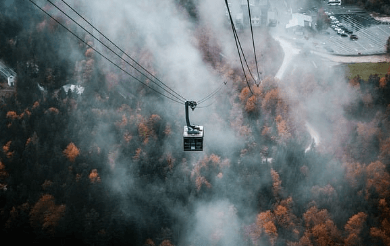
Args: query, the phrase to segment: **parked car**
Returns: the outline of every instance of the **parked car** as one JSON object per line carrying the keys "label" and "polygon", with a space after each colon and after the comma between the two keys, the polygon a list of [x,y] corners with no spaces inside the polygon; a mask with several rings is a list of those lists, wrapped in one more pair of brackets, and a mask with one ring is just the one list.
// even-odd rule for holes
{"label": "parked car", "polygon": [[358,39],[357,35],[352,34],[351,36],[350,34],[350,40],[357,40]]}
{"label": "parked car", "polygon": [[342,30],[340,29],[336,32],[340,35],[344,34],[346,33]]}
{"label": "parked car", "polygon": [[348,29],[349,28],[345,28],[343,29],[345,33],[350,34],[352,34],[354,32]]}

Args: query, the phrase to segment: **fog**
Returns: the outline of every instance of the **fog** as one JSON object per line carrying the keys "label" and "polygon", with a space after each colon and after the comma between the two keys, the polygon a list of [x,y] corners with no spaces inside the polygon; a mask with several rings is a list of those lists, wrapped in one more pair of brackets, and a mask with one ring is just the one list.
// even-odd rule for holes
{"label": "fog", "polygon": [[[75,162],[66,160],[66,171],[78,188],[87,183],[81,200],[89,201],[82,209],[83,216],[92,214],[95,203],[99,213],[95,222],[83,222],[86,228],[95,223],[100,226],[94,234],[103,237],[106,232],[114,239],[117,235],[110,231],[132,232],[118,237],[135,239],[134,245],[143,245],[149,239],[162,246],[166,239],[176,245],[282,245],[301,242],[309,232],[318,245],[322,236],[316,236],[313,226],[322,225],[328,231],[342,231],[349,218],[358,211],[352,205],[362,197],[344,181],[344,160],[354,160],[345,154],[344,145],[352,139],[357,123],[346,116],[345,108],[355,103],[362,92],[350,86],[344,74],[322,57],[310,52],[306,53],[285,38],[283,23],[274,28],[255,27],[254,35],[262,82],[258,88],[248,76],[253,95],[250,93],[242,73],[233,36],[226,14],[225,1],[205,0],[192,1],[158,0],[102,0],[66,1],[120,48],[170,88],[188,100],[199,101],[227,82],[217,94],[190,113],[191,123],[205,126],[204,152],[183,152],[182,133],[185,122],[184,104],[168,100],[172,96],[120,59],[46,1],[40,0],[36,3],[57,18],[89,44],[70,39],[67,31],[60,32],[57,56],[76,66],[68,69],[66,83],[78,83],[86,88],[82,95],[58,99],[61,91],[51,98],[39,102],[60,108],[64,105],[69,116],[60,137],[62,149],[74,141],[82,154]],[[59,0],[55,4],[128,62],[138,68],[135,64]],[[252,74],[256,73],[249,27],[238,32]],[[288,1],[288,7],[280,0],[270,4],[277,9],[281,17],[290,8],[304,7],[309,1]],[[30,28],[41,34],[46,27],[49,33],[56,33],[56,26],[47,19]],[[132,78],[89,49],[88,45],[92,46],[139,80]],[[308,224],[309,209],[318,207],[326,216]],[[91,178],[90,170],[97,170],[101,179],[97,185]],[[344,236],[334,234],[323,236],[342,243]],[[232,1],[232,14],[238,13],[240,7],[238,1]],[[65,204],[67,200],[61,197],[61,192],[54,193],[57,200]],[[348,203],[340,199],[353,193]],[[45,74],[46,87],[50,88],[50,81]],[[13,6],[13,0],[6,0],[5,5]],[[195,10],[189,10],[188,3],[195,5]],[[61,183],[61,187],[68,192],[69,188]],[[55,179],[66,175],[59,172]],[[50,104],[56,97],[59,102]],[[65,156],[60,149],[58,156]],[[84,176],[84,183],[77,180]]]}
{"label": "fog", "polygon": [[[140,53],[131,50],[140,47],[148,52],[147,63],[143,63],[143,57],[134,57],[140,59],[142,64],[171,88],[189,100],[199,100],[213,91],[226,79],[222,77],[208,64],[204,62],[195,37],[197,26],[184,10],[179,8],[174,1],[130,1],[116,0],[112,1],[94,0],[83,2],[80,8],[95,24],[97,28],[131,55]],[[208,181],[214,184],[212,196],[204,201],[198,199],[190,200],[189,204],[185,207],[169,194],[170,184],[148,180],[133,182],[132,159],[114,160],[115,166],[111,174],[110,191],[120,194],[118,200],[122,208],[121,213],[134,220],[142,220],[152,222],[155,216],[161,216],[141,207],[131,196],[146,203],[151,203],[150,199],[161,206],[160,213],[169,215],[179,222],[181,235],[179,242],[200,245],[240,245],[243,240],[239,232],[242,225],[253,223],[258,212],[255,207],[247,207],[248,203],[254,205],[253,201],[243,202],[261,189],[262,185],[269,185],[270,178],[253,178],[250,186],[244,184],[233,171],[225,170],[222,178],[213,177]],[[339,76],[335,74],[328,74],[327,81],[334,83],[330,91],[323,91],[317,87],[303,98],[297,81],[289,80],[286,75],[289,71],[280,71],[289,69],[299,59],[291,46],[284,50],[284,63],[279,71],[279,86],[286,94],[286,99],[294,103],[290,112],[300,112],[290,116],[298,122],[307,122],[308,132],[317,135],[315,145],[324,145],[331,144],[331,134],[334,121],[342,117],[342,106],[350,101],[345,81],[331,79]],[[230,96],[229,89],[224,89],[215,103],[209,107],[190,112],[191,122],[205,126],[205,153],[184,153],[189,170],[200,163],[206,154],[217,153],[223,158],[236,159],[235,155],[244,147],[244,139],[231,128],[229,120],[220,116],[227,115],[230,109],[219,103],[226,101],[223,97]],[[197,3],[197,12],[199,24],[208,28],[221,48],[227,62],[239,70],[240,68],[231,30],[226,24],[227,20],[225,7],[223,1],[202,0]],[[158,105],[159,111],[163,108],[164,117],[175,118],[176,125],[171,128],[177,132],[176,136],[180,136],[184,122],[184,111],[182,107],[166,100],[163,105]],[[113,151],[112,147],[115,143],[115,138],[110,137],[111,133],[103,126],[97,130],[101,140],[99,146],[104,146],[109,151]],[[246,55],[253,66],[253,56],[250,52],[249,30],[240,33]],[[337,174],[333,173],[327,177],[320,170],[326,167],[319,163],[311,171],[321,176],[317,178],[325,184]],[[259,53],[269,46],[262,36],[263,30],[255,35],[257,48]],[[176,143],[167,140],[162,147],[166,153],[181,151]],[[244,169],[259,164],[261,160],[249,156],[250,160],[242,164]],[[305,73],[312,73],[303,62],[295,69],[303,69]],[[232,2],[232,15],[239,11],[238,2]],[[267,76],[274,76],[273,71],[264,71]],[[333,104],[328,102],[341,99],[341,103]],[[229,86],[236,82],[229,77]],[[154,99],[145,96],[145,101]],[[68,2],[73,6],[77,6],[75,2]],[[154,106],[153,101],[145,105]],[[107,65],[109,70],[112,66]]]}

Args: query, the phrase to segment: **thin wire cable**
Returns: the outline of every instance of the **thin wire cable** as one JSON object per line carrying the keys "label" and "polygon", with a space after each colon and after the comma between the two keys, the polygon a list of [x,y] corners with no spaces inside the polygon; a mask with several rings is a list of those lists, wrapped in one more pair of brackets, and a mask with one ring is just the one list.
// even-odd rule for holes
{"label": "thin wire cable", "polygon": [[211,98],[217,94],[222,88],[221,86],[220,88],[218,88],[212,93],[206,97],[201,100],[197,102],[198,105],[202,103],[203,103]]}
{"label": "thin wire cable", "polygon": [[[249,15],[249,19],[251,32],[252,40],[253,47],[255,60],[256,66],[258,77],[259,81],[260,80],[260,76],[258,68],[258,64],[257,59],[255,45],[253,31],[252,25],[252,21],[250,7],[249,0],[247,0],[248,9]],[[257,85],[258,85],[256,81],[255,83]]]}
{"label": "thin wire cable", "polygon": [[198,108],[206,108],[212,105],[217,101],[215,99],[213,102],[205,106],[197,107]]}
{"label": "thin wire cable", "polygon": [[234,24],[231,15],[227,0],[225,0],[225,4],[227,8],[229,15],[230,20],[233,33],[234,34],[235,42],[237,49],[240,60],[240,61],[244,75],[246,82],[252,95],[254,94],[249,84],[248,80],[246,76],[246,74],[242,61],[241,55],[239,50],[237,41],[238,37],[238,35],[236,39],[236,35]]}
{"label": "thin wire cable", "polygon": [[238,44],[240,48],[243,58],[250,75],[256,85],[256,80],[255,80],[251,70],[248,64],[246,59],[245,54],[241,45],[241,43],[238,36],[237,31],[234,25],[234,22],[233,24],[234,30],[233,32],[235,37],[238,42]]}
{"label": "thin wire cable", "polygon": [[140,71],[126,60],[124,59],[118,54],[105,44],[96,37],[90,32],[87,30],[76,21],[67,14],[52,2],[50,0],[46,0],[62,13],[70,19],[77,25],[94,38],[101,44],[104,46],[127,64],[134,68],[137,71],[147,78],[152,82],[172,96],[176,98],[178,100],[185,102],[183,99],[173,94],[164,88],[146,75]]}
{"label": "thin wire cable", "polygon": [[204,103],[202,102],[206,101],[212,97],[216,94],[222,89],[223,85],[222,85],[208,95],[202,99],[197,102],[197,104]]}
{"label": "thin wire cable", "polygon": [[223,84],[215,90],[205,97],[197,102],[198,105],[208,100],[218,93],[223,87],[223,86],[227,84],[227,82],[223,82]]}
{"label": "thin wire cable", "polygon": [[[188,100],[176,92],[160,80],[151,73],[136,61],[131,57],[123,50],[119,47],[106,36],[80,14],[72,7],[66,2],[64,0],[60,0],[67,6],[75,13],[87,23],[95,30],[113,45],[127,57],[136,64],[141,67],[144,71],[150,75],[159,82],[175,94],[181,98],[185,101],[187,101]],[[49,0],[47,1],[51,2]]]}
{"label": "thin wire cable", "polygon": [[145,86],[149,88],[159,94],[171,100],[180,104],[183,104],[183,102],[177,100],[166,95],[151,87],[134,76],[128,72],[126,71],[100,52],[90,45],[85,41],[61,23],[46,11],[39,6],[34,2],[32,0],[28,0],[57,23],[60,25],[78,39],[86,45],[92,49],[98,54],[104,58],[119,69],[125,73]]}
{"label": "thin wire cable", "polygon": [[[108,49],[118,57],[126,63],[132,67],[137,71],[147,78],[152,82],[165,91],[172,96],[181,101],[185,102],[185,98],[184,97],[180,98],[177,96],[168,91],[153,80],[146,75],[140,71],[127,61],[125,60],[118,54],[97,38],[90,32],[87,30],[76,21],[68,15],[52,2],[50,0],[46,0],[50,3],[62,13],[70,19],[77,25],[89,34],[94,38],[100,43]],[[171,90],[173,91],[173,90],[164,84],[167,87]],[[145,70],[147,69],[142,68]],[[177,94],[179,93],[174,92]]]}

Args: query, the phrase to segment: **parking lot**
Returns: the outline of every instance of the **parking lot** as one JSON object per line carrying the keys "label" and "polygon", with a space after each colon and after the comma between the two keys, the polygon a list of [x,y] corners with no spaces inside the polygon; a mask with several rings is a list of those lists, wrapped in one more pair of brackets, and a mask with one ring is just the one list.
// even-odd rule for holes
{"label": "parking lot", "polygon": [[[324,8],[330,17],[331,15],[333,20],[337,20],[344,29],[353,32],[346,35],[337,34],[337,30],[331,27],[326,30],[323,35],[315,38],[320,40],[323,45],[323,47],[327,52],[342,55],[362,55],[381,54],[386,53],[386,42],[390,35],[390,23],[381,22],[376,20],[367,13],[366,12],[354,7],[351,8],[338,6],[333,6]],[[353,40],[350,35],[355,35]]]}

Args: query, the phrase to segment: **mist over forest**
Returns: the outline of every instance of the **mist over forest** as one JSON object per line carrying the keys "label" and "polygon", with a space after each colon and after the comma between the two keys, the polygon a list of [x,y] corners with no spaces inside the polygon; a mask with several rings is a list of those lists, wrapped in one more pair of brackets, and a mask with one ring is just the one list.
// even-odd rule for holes
{"label": "mist over forest", "polygon": [[[231,30],[226,18],[224,1],[208,0],[182,0],[146,1],[102,0],[66,1],[138,63],[176,92],[189,100],[199,101],[220,87],[220,92],[190,113],[191,122],[205,127],[204,152],[183,152],[184,106],[161,95],[167,93],[128,64],[134,63],[93,29],[61,0],[51,1],[110,48],[105,47],[47,1],[38,0],[34,2],[57,19],[59,24],[27,0],[0,0],[0,60],[17,73],[16,92],[0,101],[0,231],[3,241],[41,243],[93,245],[193,245],[227,245],[390,245],[390,71],[383,77],[374,74],[366,81],[357,76],[349,81],[343,72],[327,67],[312,72],[297,55],[294,70],[282,79],[274,77],[282,64],[285,55],[278,40],[274,39],[266,27],[255,30],[256,50],[263,82],[258,86],[247,83],[242,72]],[[246,54],[251,54],[250,30],[241,30],[239,34]],[[78,85],[84,88],[83,94],[64,89],[64,85]],[[92,47],[108,57],[118,68],[102,57]],[[251,70],[256,71],[254,59],[248,59]],[[79,36],[79,40],[62,27],[60,23]],[[108,50],[114,49],[127,63]],[[7,83],[2,77],[0,86]]]}

